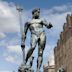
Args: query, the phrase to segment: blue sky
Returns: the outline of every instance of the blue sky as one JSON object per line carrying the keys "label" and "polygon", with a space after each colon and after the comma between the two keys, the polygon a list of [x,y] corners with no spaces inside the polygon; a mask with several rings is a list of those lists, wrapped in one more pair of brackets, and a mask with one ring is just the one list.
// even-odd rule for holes
{"label": "blue sky", "polygon": [[20,4],[21,5],[26,9],[31,9],[35,7],[38,7],[46,9],[50,8],[54,6],[57,6],[65,4],[70,3],[72,2],[71,0],[6,0],[9,2],[15,2],[16,4]]}
{"label": "blue sky", "polygon": [[[26,22],[31,20],[31,13],[32,9],[37,8],[35,7],[39,7],[41,9],[41,13],[40,17],[43,19],[46,19],[47,21],[52,23],[53,24],[53,28],[49,30],[48,29],[44,27],[46,34],[47,38],[46,47],[44,53],[44,58],[42,68],[45,63],[47,66],[47,62],[50,61],[50,65],[53,65],[54,63],[54,57],[53,50],[56,45],[57,41],[59,38],[60,33],[63,29],[63,25],[66,21],[66,18],[67,14],[71,14],[72,10],[72,4],[71,0],[1,0],[0,3],[0,72],[12,72],[14,70],[17,72],[18,67],[19,67],[22,62],[22,52],[20,46],[20,39],[21,35],[20,34],[20,30],[19,17],[18,13],[16,9],[16,5],[18,5],[22,6],[24,10],[23,9],[22,16],[22,23],[24,24]],[[27,34],[26,45],[26,54],[30,46],[30,34],[29,30]],[[35,70],[36,70],[36,66],[37,54],[37,46],[36,48],[33,55],[35,56],[34,62],[35,64],[33,65],[34,69]]]}

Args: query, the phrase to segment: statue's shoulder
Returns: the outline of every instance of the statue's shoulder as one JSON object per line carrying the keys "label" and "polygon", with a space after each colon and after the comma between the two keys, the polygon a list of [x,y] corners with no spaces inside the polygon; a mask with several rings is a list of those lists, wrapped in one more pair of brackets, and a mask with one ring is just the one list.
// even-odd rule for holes
{"label": "statue's shoulder", "polygon": [[24,25],[30,25],[30,22],[28,21],[24,23],[26,24]]}

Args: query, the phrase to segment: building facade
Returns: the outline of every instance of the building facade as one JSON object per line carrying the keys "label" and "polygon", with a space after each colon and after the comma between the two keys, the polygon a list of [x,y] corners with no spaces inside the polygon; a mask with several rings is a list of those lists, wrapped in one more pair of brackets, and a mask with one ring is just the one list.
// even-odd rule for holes
{"label": "building facade", "polygon": [[55,65],[55,72],[57,72],[59,68],[63,67],[65,71],[66,72],[72,72],[72,15],[70,15],[68,14],[66,18],[66,22],[63,27],[63,32],[61,32],[60,37],[60,38],[57,43],[57,45],[54,49]]}
{"label": "building facade", "polygon": [[43,69],[44,71],[42,72],[55,72],[55,65],[51,65],[47,64],[49,65],[44,65]]}

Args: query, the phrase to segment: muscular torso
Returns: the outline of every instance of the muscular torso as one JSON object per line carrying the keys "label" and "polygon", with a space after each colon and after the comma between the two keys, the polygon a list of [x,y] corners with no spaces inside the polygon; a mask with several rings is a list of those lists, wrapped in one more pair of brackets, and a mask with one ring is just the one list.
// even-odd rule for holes
{"label": "muscular torso", "polygon": [[38,19],[32,19],[30,23],[28,24],[30,24],[29,27],[29,28],[31,32],[31,34],[34,34],[38,36],[42,33],[44,32],[43,27],[42,20]]}

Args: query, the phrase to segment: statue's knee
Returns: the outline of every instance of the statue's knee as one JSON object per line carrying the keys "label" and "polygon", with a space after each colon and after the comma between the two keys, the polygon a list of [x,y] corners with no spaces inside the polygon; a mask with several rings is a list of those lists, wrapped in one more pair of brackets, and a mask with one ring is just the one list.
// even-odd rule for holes
{"label": "statue's knee", "polygon": [[39,55],[40,56],[42,57],[43,53],[44,52],[40,52]]}
{"label": "statue's knee", "polygon": [[40,49],[39,52],[39,56],[42,56],[43,54],[43,49]]}

